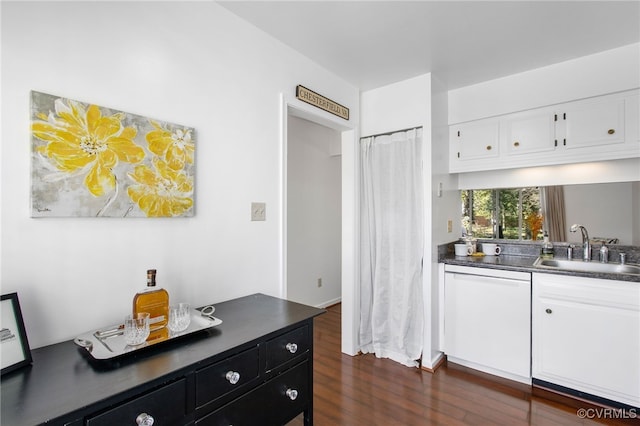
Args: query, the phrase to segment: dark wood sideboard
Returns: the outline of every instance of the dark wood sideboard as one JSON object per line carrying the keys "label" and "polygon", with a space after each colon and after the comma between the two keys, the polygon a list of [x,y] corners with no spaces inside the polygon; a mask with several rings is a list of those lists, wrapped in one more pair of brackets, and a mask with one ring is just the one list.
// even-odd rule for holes
{"label": "dark wood sideboard", "polygon": [[143,413],[153,417],[155,425],[282,425],[304,412],[305,425],[313,425],[313,318],[324,310],[260,294],[255,294],[215,305],[215,316],[223,321],[221,325],[175,341],[167,342],[109,362],[97,362],[88,357],[71,340],[32,350],[33,364],[2,377],[0,393],[2,424],[14,426],[45,424],[79,426],[136,425]]}

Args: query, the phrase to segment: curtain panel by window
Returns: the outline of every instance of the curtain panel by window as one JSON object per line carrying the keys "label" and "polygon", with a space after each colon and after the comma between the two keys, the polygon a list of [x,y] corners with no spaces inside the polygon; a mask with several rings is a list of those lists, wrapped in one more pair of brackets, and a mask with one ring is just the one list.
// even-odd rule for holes
{"label": "curtain panel by window", "polygon": [[563,186],[550,186],[541,188],[541,201],[545,226],[549,233],[549,237],[550,241],[557,242],[567,241],[566,209],[565,208],[564,190]]}
{"label": "curtain panel by window", "polygon": [[385,135],[365,138],[360,140],[361,158],[361,267],[360,292],[361,297],[359,343],[363,353],[373,353],[378,357],[388,358],[408,366],[417,366],[422,350],[423,326],[422,282],[423,230],[423,216],[422,128]]}

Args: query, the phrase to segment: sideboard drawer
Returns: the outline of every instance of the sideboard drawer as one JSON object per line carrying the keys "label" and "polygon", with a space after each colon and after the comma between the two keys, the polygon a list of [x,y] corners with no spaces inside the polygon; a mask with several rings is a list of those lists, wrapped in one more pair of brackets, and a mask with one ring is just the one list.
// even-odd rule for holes
{"label": "sideboard drawer", "polygon": [[309,380],[309,364],[306,360],[293,368],[281,374],[250,392],[197,421],[195,426],[215,426],[230,425],[239,426],[246,425],[250,426],[257,425],[265,426],[286,424],[306,408],[312,399],[311,389],[312,385]]}
{"label": "sideboard drawer", "polygon": [[155,424],[160,425],[178,425],[185,424],[186,408],[186,379],[182,379],[175,382],[148,393],[140,397],[116,407],[96,416],[92,417],[87,420],[87,426],[137,425],[136,419],[140,414],[145,413],[154,418]]}
{"label": "sideboard drawer", "polygon": [[258,347],[256,346],[220,362],[196,371],[196,407],[202,406],[230,392],[240,388],[258,378],[259,376],[259,354]]}
{"label": "sideboard drawer", "polygon": [[310,339],[307,325],[294,330],[270,340],[266,344],[266,369],[268,371],[308,351],[310,347]]}

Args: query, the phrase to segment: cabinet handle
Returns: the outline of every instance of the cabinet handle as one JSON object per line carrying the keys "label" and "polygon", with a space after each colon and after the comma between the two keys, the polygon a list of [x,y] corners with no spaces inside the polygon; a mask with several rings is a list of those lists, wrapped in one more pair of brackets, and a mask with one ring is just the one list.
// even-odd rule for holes
{"label": "cabinet handle", "polygon": [[286,390],[286,396],[290,398],[292,401],[296,399],[298,396],[298,391],[290,388]]}
{"label": "cabinet handle", "polygon": [[615,129],[609,129],[608,132],[609,135],[613,135],[615,133]]}
{"label": "cabinet handle", "polygon": [[548,308],[544,311],[548,314],[551,314],[553,311],[549,308]]}
{"label": "cabinet handle", "polygon": [[491,144],[490,146],[489,144],[486,148],[486,150],[491,150],[492,148]]}
{"label": "cabinet handle", "polygon": [[240,373],[233,371],[228,371],[225,376],[228,381],[233,385],[237,384],[240,379]]}
{"label": "cabinet handle", "polygon": [[521,144],[517,141],[515,141],[513,145],[515,146],[513,147],[519,147],[520,145]]}
{"label": "cabinet handle", "polygon": [[297,352],[298,346],[297,348],[297,344],[293,343],[287,343],[286,348],[289,352],[293,354]]}
{"label": "cabinet handle", "polygon": [[139,426],[152,426],[154,423],[154,418],[150,415],[146,413],[142,413],[137,416],[136,420],[136,424]]}

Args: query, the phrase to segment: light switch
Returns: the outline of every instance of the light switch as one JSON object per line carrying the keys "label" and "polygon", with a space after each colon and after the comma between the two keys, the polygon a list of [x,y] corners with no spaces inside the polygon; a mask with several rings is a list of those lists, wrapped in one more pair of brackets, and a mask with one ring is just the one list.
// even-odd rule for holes
{"label": "light switch", "polygon": [[447,222],[447,232],[450,233],[452,232],[452,221],[450,218]]}
{"label": "light switch", "polygon": [[251,221],[265,221],[266,219],[266,203],[260,202],[252,202],[251,205]]}

